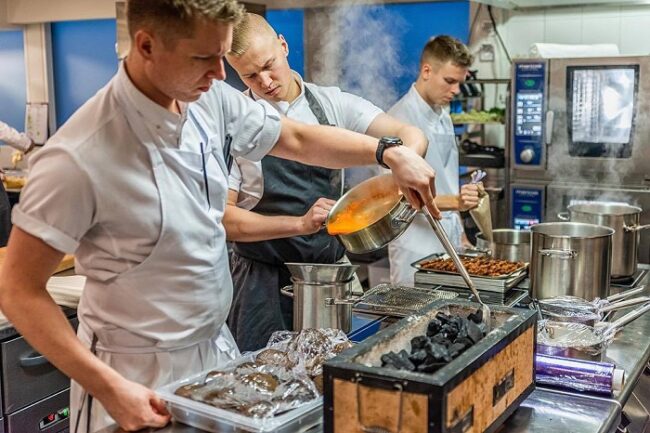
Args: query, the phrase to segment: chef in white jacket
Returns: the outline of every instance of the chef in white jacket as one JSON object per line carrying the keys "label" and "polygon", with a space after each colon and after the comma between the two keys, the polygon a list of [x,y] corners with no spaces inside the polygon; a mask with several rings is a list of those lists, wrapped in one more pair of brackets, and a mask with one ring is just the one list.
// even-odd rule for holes
{"label": "chef in white jacket", "polygon": [[[232,292],[222,219],[226,203],[228,171],[233,155],[258,160],[267,154],[333,168],[379,162],[387,164],[413,204],[421,200],[439,218],[434,201],[434,172],[416,152],[405,146],[382,148],[375,138],[327,126],[307,125],[281,117],[267,103],[257,103],[219,80],[225,79],[223,58],[230,48],[233,25],[241,18],[244,9],[234,0],[130,0],[127,4],[127,18],[131,39],[130,53],[110,82],[84,104],[30,161],[30,179],[13,214],[14,225],[0,279],[0,307],[19,332],[39,352],[71,378],[71,432],[91,432],[115,421],[126,430],[165,425],[170,419],[164,404],[152,389],[203,370],[213,368],[237,355],[237,348],[225,324]],[[65,252],[76,254],[76,271],[88,278],[78,309],[79,325],[78,338],[44,286]]]}
{"label": "chef in white jacket", "polygon": [[[429,143],[425,159],[437,172],[436,187],[439,195],[450,195],[460,197],[456,204],[438,204],[443,213],[442,225],[452,243],[457,247],[461,246],[464,234],[458,211],[471,209],[478,204],[478,191],[476,185],[466,185],[459,189],[459,160],[457,144],[453,126],[447,107],[455,95],[459,93],[459,85],[464,82],[474,58],[463,43],[450,36],[438,36],[428,41],[421,54],[419,76],[408,92],[387,112],[396,118],[414,125],[424,131],[427,136]],[[445,251],[423,214],[418,214],[411,225],[402,236],[389,244],[390,277],[392,283],[412,285],[415,271],[410,265],[417,260],[431,254]]]}
{"label": "chef in white jacket", "polygon": [[[0,121],[0,142],[10,146],[20,152],[25,154],[32,150],[34,146],[33,142],[25,133],[21,133],[4,122]],[[6,246],[11,228],[11,214],[10,203],[3,185],[0,181],[0,247]]]}

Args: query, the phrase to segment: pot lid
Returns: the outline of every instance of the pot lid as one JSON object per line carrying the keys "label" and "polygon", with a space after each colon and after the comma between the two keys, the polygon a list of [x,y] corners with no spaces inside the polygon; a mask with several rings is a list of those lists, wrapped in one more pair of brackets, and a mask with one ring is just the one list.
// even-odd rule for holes
{"label": "pot lid", "polygon": [[285,263],[293,278],[309,283],[325,283],[346,282],[350,280],[359,266],[348,264],[327,264],[305,263]]}

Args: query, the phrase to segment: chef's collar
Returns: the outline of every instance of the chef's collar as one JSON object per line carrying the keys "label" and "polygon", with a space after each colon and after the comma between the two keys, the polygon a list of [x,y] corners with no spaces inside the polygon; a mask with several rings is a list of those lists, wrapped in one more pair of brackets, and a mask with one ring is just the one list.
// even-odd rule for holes
{"label": "chef's collar", "polygon": [[267,100],[261,96],[258,95],[250,89],[249,91],[253,97],[254,100],[262,99],[266,101],[271,104],[274,108],[283,114],[286,115],[290,108],[300,101],[304,96],[304,83],[302,77],[295,71],[291,70],[291,74],[293,79],[299,84],[300,91],[299,95],[291,103],[286,101],[280,101],[278,102]]}
{"label": "chef's collar", "polygon": [[117,76],[117,84],[122,89],[132,107],[145,121],[148,127],[152,129],[152,133],[158,134],[167,145],[178,145],[179,139],[186,114],[188,104],[178,101],[180,111],[180,115],[169,111],[152,100],[138,89],[133,83],[127,72],[123,62],[121,62]]}
{"label": "chef's collar", "polygon": [[440,121],[443,108],[439,106],[432,106],[428,104],[420,94],[416,87],[413,83],[408,93],[413,93],[412,98],[416,104],[417,112],[425,116],[425,119],[430,122],[438,122]]}

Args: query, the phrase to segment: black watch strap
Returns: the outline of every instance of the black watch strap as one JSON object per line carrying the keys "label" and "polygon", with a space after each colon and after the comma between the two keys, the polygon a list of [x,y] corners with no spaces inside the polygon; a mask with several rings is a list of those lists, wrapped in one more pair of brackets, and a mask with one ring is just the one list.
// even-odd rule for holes
{"label": "black watch strap", "polygon": [[378,146],[376,152],[376,159],[379,165],[385,168],[390,169],[383,160],[384,153],[387,148],[403,145],[403,143],[399,137],[384,136],[380,138]]}

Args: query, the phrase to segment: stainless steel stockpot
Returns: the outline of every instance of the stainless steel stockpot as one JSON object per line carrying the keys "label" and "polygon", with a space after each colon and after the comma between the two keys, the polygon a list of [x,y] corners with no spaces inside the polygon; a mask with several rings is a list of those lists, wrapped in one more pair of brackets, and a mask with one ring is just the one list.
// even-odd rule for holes
{"label": "stainless steel stockpot", "polygon": [[611,274],[615,277],[624,277],[633,275],[637,271],[638,259],[638,247],[640,243],[640,230],[650,228],[650,225],[640,226],[640,219],[642,208],[630,205],[592,202],[570,205],[567,213],[561,213],[557,215],[561,220],[601,225],[612,228],[615,232],[612,241],[612,259]]}
{"label": "stainless steel stockpot", "polygon": [[541,299],[567,295],[580,297],[590,301],[597,297],[604,298],[608,297],[610,279],[613,229],[597,225],[572,222],[554,222],[532,225],[531,257],[529,273],[531,282],[531,290],[534,298]]}
{"label": "stainless steel stockpot", "polygon": [[[326,223],[329,233],[336,235],[347,251],[354,253],[361,254],[377,250],[385,246],[390,242],[400,236],[408,227],[418,211],[409,205],[407,200],[401,193],[391,173],[371,178],[357,185],[340,198],[330,211]],[[332,231],[334,223],[341,213],[348,212],[354,207],[358,208],[360,204],[367,217],[368,224],[361,228],[351,232],[343,233]]]}
{"label": "stainless steel stockpot", "polygon": [[493,232],[493,241],[486,240],[480,232],[476,238],[478,249],[488,252],[489,255],[495,258],[504,260],[530,262],[530,245],[531,233],[528,231],[512,229],[495,229]]}

